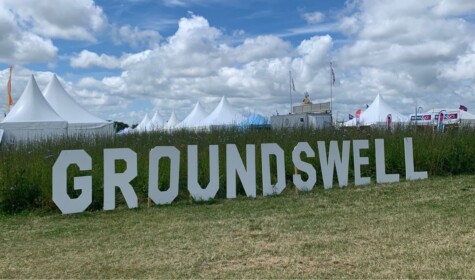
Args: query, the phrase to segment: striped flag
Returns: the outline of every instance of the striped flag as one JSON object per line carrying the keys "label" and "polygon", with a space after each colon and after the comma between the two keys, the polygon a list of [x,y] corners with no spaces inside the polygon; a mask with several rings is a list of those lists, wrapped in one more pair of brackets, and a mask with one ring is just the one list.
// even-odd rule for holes
{"label": "striped flag", "polygon": [[10,74],[9,79],[7,85],[7,107],[8,111],[10,110],[10,106],[14,105],[13,104],[13,102],[11,94],[11,80],[13,68],[13,66],[10,66]]}

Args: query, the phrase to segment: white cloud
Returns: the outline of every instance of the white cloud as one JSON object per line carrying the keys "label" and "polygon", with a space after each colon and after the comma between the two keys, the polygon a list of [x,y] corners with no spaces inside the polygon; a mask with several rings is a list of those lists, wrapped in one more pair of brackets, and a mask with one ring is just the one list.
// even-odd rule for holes
{"label": "white cloud", "polygon": [[[341,30],[350,36],[350,43],[345,45],[337,51],[336,59],[345,72],[342,88],[336,90],[345,92],[346,99],[344,102],[358,104],[358,100],[365,99],[369,102],[378,93],[387,94],[401,112],[409,113],[416,102],[426,108],[450,106],[458,95],[454,94],[460,85],[449,82],[471,77],[472,53],[470,46],[475,36],[475,26],[465,19],[454,17],[462,11],[470,8],[466,1],[439,1],[433,0],[415,1],[363,0],[349,13],[340,18]],[[349,105],[344,105],[340,107],[348,109]]]}
{"label": "white cloud", "polygon": [[143,48],[143,47],[152,49],[158,47],[159,42],[161,37],[157,31],[151,30],[142,30],[137,27],[133,27],[129,25],[122,25],[124,26],[118,27],[113,26],[113,40],[115,44],[126,44],[134,48]]}
{"label": "white cloud", "polygon": [[84,50],[76,56],[70,59],[70,66],[77,68],[87,68],[96,66],[109,69],[120,68],[121,60],[115,57],[103,54],[99,55],[93,52],[86,50]]}
{"label": "white cloud", "polygon": [[475,12],[475,1],[459,0],[440,0],[433,6],[432,11],[436,14],[442,16],[451,16],[466,15]]}
{"label": "white cloud", "polygon": [[[205,18],[191,14],[188,18],[181,19],[176,33],[168,38],[162,45],[152,50],[124,55],[120,58],[114,58],[113,62],[120,60],[123,71],[121,75],[105,77],[100,81],[93,79],[81,80],[80,85],[87,87],[96,85],[100,89],[106,89],[111,95],[129,100],[149,100],[155,107],[164,109],[165,116],[175,109],[179,117],[184,118],[196,101],[201,100],[210,111],[223,95],[228,96],[232,102],[244,112],[265,110],[261,113],[272,114],[277,110],[284,112],[288,106],[288,71],[292,69],[299,73],[295,80],[302,90],[308,86],[303,86],[307,79],[311,86],[326,78],[326,74],[317,68],[325,64],[332,45],[331,36],[316,36],[304,42],[294,51],[290,43],[271,35],[249,38],[236,46],[227,45],[221,41],[223,34],[217,29],[211,26]],[[301,60],[304,65],[301,69],[292,65],[292,53],[297,55],[294,61]],[[96,60],[101,60],[99,55],[88,52],[86,57],[92,57]],[[268,106],[270,99],[275,106]]]}
{"label": "white cloud", "polygon": [[58,50],[53,44],[51,40],[37,35],[31,32],[26,31],[22,31],[15,19],[14,14],[3,6],[3,4],[0,4],[0,62],[3,62],[13,64],[29,62],[44,62],[52,60],[56,57]]}
{"label": "white cloud", "polygon": [[36,34],[49,38],[58,38],[72,40],[96,41],[94,33],[101,31],[107,25],[107,20],[101,8],[96,5],[92,0],[77,1],[59,0],[54,1],[54,5],[51,1],[21,0],[23,1],[11,0],[3,0],[3,7],[13,11],[18,21],[23,26]]}
{"label": "white cloud", "polygon": [[452,81],[467,80],[475,80],[475,52],[471,53],[459,56],[455,65],[449,66],[445,64],[440,70],[440,76],[447,79]]}
{"label": "white cloud", "polygon": [[[175,109],[179,118],[185,117],[190,111],[195,102],[200,100],[210,112],[224,94],[233,104],[244,112],[255,111],[268,115],[278,112],[286,114],[289,110],[289,71],[291,69],[297,91],[294,95],[294,104],[300,101],[305,91],[309,91],[311,99],[316,102],[330,101],[330,89],[329,60],[333,61],[337,82],[333,89],[334,109],[339,119],[371,102],[378,92],[399,111],[407,114],[412,112],[416,103],[424,109],[453,106],[475,100],[475,88],[472,83],[475,78],[475,25],[464,10],[470,8],[461,1],[448,2],[432,0],[411,1],[363,0],[349,2],[346,9],[336,16],[338,21],[308,27],[326,28],[331,35],[307,37],[293,45],[282,37],[270,35],[249,36],[242,32],[243,41],[230,43],[225,30],[213,26],[203,17],[191,14],[180,20],[175,33],[146,50],[117,56],[96,53],[85,50],[71,58],[70,64],[75,67],[99,67],[109,69],[120,69],[120,74],[111,74],[105,77],[85,77],[70,85],[76,97],[87,100],[82,102],[91,111],[102,111],[110,117],[135,119],[118,119],[130,123],[142,118],[145,108],[158,109],[165,118]],[[130,38],[145,47],[149,37],[137,35],[143,30],[128,27]],[[133,107],[140,102],[140,110]]]}
{"label": "white cloud", "polygon": [[318,11],[314,11],[316,12],[305,12],[301,14],[302,18],[309,24],[316,24],[321,22],[325,19],[325,15],[322,13]]}

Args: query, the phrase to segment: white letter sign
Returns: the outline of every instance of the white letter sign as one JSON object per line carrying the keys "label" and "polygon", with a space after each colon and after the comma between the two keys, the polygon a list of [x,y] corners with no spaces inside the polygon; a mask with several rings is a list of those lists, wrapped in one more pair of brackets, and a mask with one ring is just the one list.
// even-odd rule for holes
{"label": "white letter sign", "polygon": [[[149,185],[148,189],[149,193],[149,197],[157,204],[170,204],[178,196],[179,182],[180,151],[176,147],[168,146],[159,146],[154,148],[150,151],[149,160]],[[159,174],[159,164],[160,158],[168,157],[170,160],[170,182],[168,190],[162,191],[158,188]]]}
{"label": "white letter sign", "polygon": [[[121,191],[129,208],[136,208],[138,203],[137,195],[130,183],[137,175],[137,155],[133,150],[126,148],[122,148],[118,149],[104,149],[104,210],[111,210],[115,209],[115,191],[117,186]],[[123,173],[116,173],[115,166],[116,160],[121,160],[125,161],[127,168]]]}
{"label": "white letter sign", "polygon": [[[270,144],[262,144],[261,147],[262,172],[263,190],[263,196],[272,195],[276,195],[281,193],[286,186],[285,173],[285,165],[284,152],[280,146],[275,143]],[[270,159],[270,155],[276,155],[277,171],[277,182],[273,186],[271,180]]]}
{"label": "white letter sign", "polygon": [[188,189],[190,193],[194,200],[199,201],[206,201],[214,198],[219,189],[219,154],[218,145],[209,145],[209,172],[210,180],[208,186],[204,189],[199,185],[198,180],[198,149],[197,145],[188,145]]}
{"label": "white letter sign", "polygon": [[92,166],[92,161],[90,156],[83,150],[69,150],[61,152],[53,167],[52,198],[55,203],[63,214],[78,213],[83,212],[92,202],[92,177],[88,176],[74,177],[74,190],[81,190],[82,192],[80,196],[76,198],[70,198],[67,192],[67,167],[75,163],[81,171],[86,170],[91,170]]}

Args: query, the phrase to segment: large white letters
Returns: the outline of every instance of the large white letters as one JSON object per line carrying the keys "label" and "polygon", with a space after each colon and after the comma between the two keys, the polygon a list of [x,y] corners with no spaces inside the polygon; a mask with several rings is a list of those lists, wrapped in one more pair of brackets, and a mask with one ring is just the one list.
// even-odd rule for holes
{"label": "large white letters", "polygon": [[[52,200],[64,214],[82,212],[92,204],[92,176],[78,176],[74,178],[72,189],[82,192],[75,197],[68,193],[68,167],[76,164],[80,171],[90,171],[92,167],[92,158],[83,150],[70,150],[61,152],[53,167],[52,174]],[[120,190],[129,208],[138,207],[138,199],[131,182],[138,175],[137,154],[129,148],[119,148],[117,149],[104,149],[103,173],[104,179],[103,210],[110,210],[116,208],[116,186]],[[180,160],[180,151],[174,146],[158,146],[150,150],[148,172],[148,196],[156,204],[168,204],[174,201],[179,192]],[[256,149],[254,144],[247,144],[242,158],[235,144],[227,144],[225,153],[226,197],[231,199],[236,197],[238,176],[242,184],[245,194],[249,197],[256,197]],[[187,162],[187,186],[189,192],[195,201],[214,199],[220,188],[219,145],[209,145],[209,183],[204,187],[199,184],[199,162],[197,145],[188,145]],[[340,188],[348,185],[351,141],[346,140],[341,142],[341,155],[338,141],[330,141],[327,149],[325,141],[317,141],[323,184],[325,189],[332,188],[335,168]],[[277,143],[263,143],[260,148],[263,196],[280,194],[286,188],[286,157],[283,149]],[[302,171],[293,175],[293,183],[298,190],[311,191],[317,182],[317,172],[315,166],[300,157],[315,158],[315,152],[307,142],[299,142],[293,149],[291,158],[296,170]],[[369,165],[369,158],[361,156],[361,151],[369,148],[369,140],[353,140],[353,164],[355,185],[359,186],[371,183],[371,177],[361,177],[361,165]],[[386,174],[384,139],[375,139],[375,149],[376,183],[391,183],[400,181],[400,174]],[[406,180],[428,179],[427,171],[414,172],[414,162],[412,138],[404,138],[404,147]],[[167,190],[163,190],[160,178],[169,175],[169,184]],[[166,168],[159,169],[161,159],[170,160],[169,174]],[[118,161],[123,161],[125,169],[119,172],[117,170]],[[301,176],[304,172],[308,176]]]}
{"label": "large white letters", "polygon": [[377,183],[388,183],[399,182],[399,174],[386,174],[385,171],[385,164],[384,143],[384,139],[375,139],[376,167],[376,179]]}
{"label": "large white letters", "polygon": [[67,167],[75,163],[81,171],[86,170],[91,170],[92,166],[92,158],[83,150],[68,150],[61,152],[53,167],[52,180],[52,198],[55,203],[63,214],[77,213],[82,212],[92,203],[92,177],[88,176],[74,177],[74,184],[73,188],[76,190],[81,190],[82,192],[78,198],[70,198],[67,192]]}
{"label": "large white letters", "polygon": [[[269,144],[262,144],[261,147],[262,172],[263,190],[263,196],[272,195],[276,195],[281,193],[286,186],[285,169],[285,165],[284,152],[280,146],[274,143]],[[270,159],[270,155],[275,155],[276,159],[277,173],[277,182],[273,186],[271,180]]]}
{"label": "large white letters", "polygon": [[415,172],[414,169],[413,151],[412,138],[404,138],[405,161],[406,173],[406,180],[408,180],[427,179],[428,177],[427,171],[419,172]]}
{"label": "large white letters", "polygon": [[[104,210],[111,210],[115,209],[115,191],[117,186],[121,191],[129,208],[136,208],[138,204],[137,196],[133,188],[130,183],[137,175],[137,156],[135,152],[127,148],[122,148],[118,149],[104,149]],[[123,173],[116,173],[115,169],[117,160],[121,160],[125,161],[127,168]]]}
{"label": "large white letters", "polygon": [[226,144],[226,188],[227,198],[236,198],[236,172],[240,178],[246,194],[249,197],[256,197],[256,180],[255,157],[255,145],[246,145],[246,167],[245,167],[235,144]]}
{"label": "large white letters", "polygon": [[217,145],[209,145],[209,172],[210,180],[208,186],[204,189],[199,185],[198,180],[198,149],[197,145],[188,145],[188,189],[190,193],[194,200],[200,201],[201,200],[206,201],[214,198],[219,189],[219,151]]}
{"label": "large white letters", "polygon": [[315,168],[310,164],[302,161],[299,154],[304,153],[308,157],[315,157],[315,153],[307,142],[299,142],[294,149],[292,153],[292,159],[293,163],[297,169],[302,171],[308,174],[308,180],[303,182],[301,174],[293,174],[293,182],[297,189],[304,191],[308,191],[312,190],[317,181],[316,172]]}
{"label": "large white letters", "polygon": [[321,141],[317,142],[321,168],[322,172],[322,176],[324,183],[324,188],[328,189],[332,187],[333,183],[334,165],[336,168],[339,185],[340,187],[344,187],[348,185],[348,171],[349,161],[350,141],[343,141],[342,154],[341,159],[338,147],[338,141],[331,141],[329,151],[328,158],[328,162],[326,155],[325,142]]}
{"label": "large white letters", "polygon": [[370,177],[361,177],[361,165],[365,165],[369,164],[369,160],[368,157],[361,157],[360,152],[361,149],[368,149],[369,145],[369,144],[368,140],[354,140],[353,143],[353,149],[354,167],[355,185],[358,186],[368,184],[370,183]]}
{"label": "large white letters", "polygon": [[[169,146],[159,146],[154,148],[150,151],[149,158],[149,188],[148,186],[149,197],[157,204],[169,204],[178,196],[179,182],[179,174],[180,154],[179,150],[175,147]],[[158,188],[159,174],[159,164],[160,158],[168,157],[170,160],[170,182],[169,187],[166,191],[162,191]]]}

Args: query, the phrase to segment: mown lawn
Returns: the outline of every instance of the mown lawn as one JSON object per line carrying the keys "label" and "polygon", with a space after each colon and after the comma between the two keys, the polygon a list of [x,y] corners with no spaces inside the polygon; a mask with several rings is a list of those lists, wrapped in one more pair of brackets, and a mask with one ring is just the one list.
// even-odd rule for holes
{"label": "mown lawn", "polygon": [[300,193],[289,186],[281,196],[252,199],[218,200],[208,203],[199,203],[183,200],[168,206],[147,208],[144,204],[137,209],[122,209],[106,212],[102,211],[71,215],[62,215],[57,212],[30,212],[0,217],[0,278],[403,278],[475,278],[475,176],[457,176],[453,177],[431,177],[429,180],[328,190],[318,189],[308,193]]}

